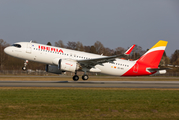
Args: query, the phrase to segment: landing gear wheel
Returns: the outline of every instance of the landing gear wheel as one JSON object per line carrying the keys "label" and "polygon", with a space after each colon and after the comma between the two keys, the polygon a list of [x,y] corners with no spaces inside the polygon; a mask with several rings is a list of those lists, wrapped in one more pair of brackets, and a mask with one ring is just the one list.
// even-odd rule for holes
{"label": "landing gear wheel", "polygon": [[89,76],[88,78],[88,75],[83,75],[82,78],[84,80],[88,80]]}
{"label": "landing gear wheel", "polygon": [[24,67],[21,68],[23,69],[21,70],[26,71],[26,67],[28,63],[28,60],[25,60],[24,63]]}
{"label": "landing gear wheel", "polygon": [[73,78],[74,81],[78,81],[79,80],[79,76],[78,75],[74,75]]}
{"label": "landing gear wheel", "polygon": [[26,69],[26,67],[22,67],[22,70],[25,71]]}

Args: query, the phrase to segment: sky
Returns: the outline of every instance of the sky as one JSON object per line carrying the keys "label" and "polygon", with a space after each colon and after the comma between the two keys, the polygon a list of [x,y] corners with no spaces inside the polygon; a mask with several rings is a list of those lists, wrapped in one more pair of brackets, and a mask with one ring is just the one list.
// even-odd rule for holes
{"label": "sky", "polygon": [[47,42],[51,42],[53,46],[56,41],[62,40],[65,44],[69,41],[79,41],[85,45],[89,46],[94,44],[96,41],[100,41],[104,46],[109,48],[114,49],[118,47],[122,47],[126,49],[132,45],[132,44],[136,44],[142,47],[143,50],[147,50],[160,40],[165,40],[169,42],[166,49],[166,53],[169,57],[173,54],[176,49],[179,49],[179,0],[0,0],[0,39],[2,39],[8,43],[12,44],[16,42],[33,40],[43,44],[47,44]]}

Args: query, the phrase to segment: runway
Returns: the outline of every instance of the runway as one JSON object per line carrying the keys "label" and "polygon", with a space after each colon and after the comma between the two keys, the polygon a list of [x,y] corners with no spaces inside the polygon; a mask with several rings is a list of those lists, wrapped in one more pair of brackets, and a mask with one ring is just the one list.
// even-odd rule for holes
{"label": "runway", "polygon": [[179,88],[179,81],[76,81],[78,82],[72,81],[0,81],[0,87],[60,87],[83,88],[165,88],[174,89]]}

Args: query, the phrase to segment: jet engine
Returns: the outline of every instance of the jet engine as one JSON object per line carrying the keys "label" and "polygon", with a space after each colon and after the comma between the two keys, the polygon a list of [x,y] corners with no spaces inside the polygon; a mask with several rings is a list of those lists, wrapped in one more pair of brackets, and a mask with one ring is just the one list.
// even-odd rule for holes
{"label": "jet engine", "polygon": [[53,62],[55,65],[47,65],[46,68],[46,72],[48,72],[58,74],[63,74],[61,73],[67,71],[74,72],[76,71],[74,70],[78,70],[80,65],[77,63],[78,62],[62,59],[54,59]]}
{"label": "jet engine", "polygon": [[76,63],[78,62],[68,60],[60,59],[58,62],[58,68],[61,70],[73,72],[76,72],[74,71],[79,69],[79,64]]}

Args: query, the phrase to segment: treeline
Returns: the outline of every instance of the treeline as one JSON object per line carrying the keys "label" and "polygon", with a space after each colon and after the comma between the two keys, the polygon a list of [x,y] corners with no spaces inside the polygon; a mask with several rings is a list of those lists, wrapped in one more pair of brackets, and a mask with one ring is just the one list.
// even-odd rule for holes
{"label": "treeline", "polygon": [[[118,47],[114,49],[111,49],[107,47],[103,47],[105,46],[99,41],[97,41],[93,44],[95,45],[87,46],[83,45],[82,43],[78,41],[79,42],[74,42],[68,41],[66,45],[64,44],[62,40],[57,41],[59,42],[55,42],[55,46],[58,47],[59,47],[75,50],[87,52],[101,55],[110,56],[122,54],[128,49],[126,49],[122,47]],[[142,50],[142,47],[141,47],[137,45],[136,45],[134,49],[131,54],[130,59],[135,59],[133,60],[140,58],[138,57],[142,57],[140,56],[146,52],[147,51]]]}
{"label": "treeline", "polygon": [[[114,49],[111,49],[107,47],[103,47],[105,46],[99,41],[97,41],[93,44],[95,45],[87,46],[84,45],[80,42],[74,42],[68,41],[67,44],[64,44],[62,40],[58,40],[60,41],[55,42],[55,46],[74,50],[82,51],[96,54],[108,56],[123,54],[128,48],[118,47]],[[10,45],[5,41],[2,39],[0,39],[0,70],[19,70],[23,67],[24,61],[10,56],[5,54],[4,52],[4,48]],[[160,63],[160,66],[166,66],[169,64],[175,65],[179,65],[179,50],[177,50],[172,54],[171,58],[167,57],[166,53],[165,52]],[[141,57],[147,50],[143,50],[141,46],[136,45],[131,54],[126,58],[124,59],[135,60]],[[39,69],[44,70],[45,68],[45,64],[42,64],[34,62],[29,61],[27,68],[35,70],[35,69]],[[174,69],[174,71],[179,71],[178,67]],[[46,44],[51,45],[53,45],[49,42]]]}

